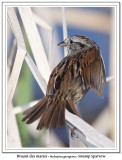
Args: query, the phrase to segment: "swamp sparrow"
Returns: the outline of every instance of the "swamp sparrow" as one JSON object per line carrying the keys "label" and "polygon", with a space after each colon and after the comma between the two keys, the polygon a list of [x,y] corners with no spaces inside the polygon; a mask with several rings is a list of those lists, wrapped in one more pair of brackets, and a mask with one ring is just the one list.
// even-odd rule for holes
{"label": "swamp sparrow", "polygon": [[68,55],[56,66],[50,76],[49,81],[47,87],[46,96],[45,96],[35,105],[34,106],[23,113],[26,116],[21,120],[23,121],[27,120],[26,123],[28,124],[32,123],[38,119],[39,118],[41,119],[40,120],[37,127],[37,130],[41,130],[43,128],[48,128],[51,126],[54,128],[65,125],[65,108],[72,113],[80,117],[80,116],[74,104],[77,104],[87,93],[90,89],[94,91],[98,96],[102,96],[103,94],[103,83],[105,86],[106,80],[106,78],[104,65],[102,57],[99,48],[94,41],[84,36],[78,35],[74,35],[72,36],[67,38],[62,42],[57,45],[62,46],[63,46],[67,48]]}

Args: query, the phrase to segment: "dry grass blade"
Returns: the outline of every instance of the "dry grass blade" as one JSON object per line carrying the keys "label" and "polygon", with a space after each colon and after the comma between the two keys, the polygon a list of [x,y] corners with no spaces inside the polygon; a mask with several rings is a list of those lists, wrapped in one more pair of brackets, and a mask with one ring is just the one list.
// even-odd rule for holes
{"label": "dry grass blade", "polygon": [[41,27],[45,29],[49,32],[48,40],[49,46],[48,56],[48,60],[50,68],[52,68],[53,63],[52,48],[52,40],[53,42],[52,35],[53,37],[52,33],[53,35],[53,30],[51,26],[47,23],[40,17],[33,13],[33,16],[36,23],[37,24]]}
{"label": "dry grass blade", "polygon": [[14,57],[15,55],[14,52],[15,54],[16,44],[16,39],[14,38],[13,44],[8,56],[8,62],[7,67],[8,77],[7,75],[8,79],[9,79],[12,69],[14,61]]}
{"label": "dry grass blade", "polygon": [[18,8],[24,27],[29,41],[33,54],[33,55],[35,59],[35,61],[40,72],[44,78],[47,83],[49,78],[50,72],[50,71],[48,63],[45,52],[38,30],[34,20],[33,17],[32,13],[31,8],[27,7],[26,8],[24,7],[20,7]]}
{"label": "dry grass blade", "polygon": [[16,37],[17,43],[17,52],[14,63],[13,68],[8,84],[8,97],[7,99],[8,103],[8,107],[13,97],[14,93],[18,80],[19,76],[22,66],[26,53],[26,49],[24,41],[21,30],[19,24],[17,17],[15,13],[14,8],[8,8],[8,18],[12,29],[15,37]]}
{"label": "dry grass blade", "polygon": [[[12,100],[15,90],[18,80],[22,66],[26,53],[26,49],[24,41],[22,34],[17,17],[15,13],[14,8],[10,8],[12,7],[8,8],[8,19],[13,32],[17,42],[17,51],[13,67],[8,84],[8,87],[7,108],[8,106],[7,110],[9,114],[8,115],[7,122],[8,120],[7,126],[8,124],[7,131],[8,135],[7,136],[8,141],[7,142],[7,146],[10,147],[20,147],[21,145],[19,134],[19,133],[16,121],[15,116],[13,111]],[[10,123],[13,124],[14,128],[14,131],[13,129],[10,124]],[[14,136],[15,135],[17,136]]]}
{"label": "dry grass blade", "polygon": [[114,80],[115,80],[115,76],[110,76],[106,78],[106,82],[110,82]]}
{"label": "dry grass blade", "polygon": [[107,148],[111,147],[109,148],[113,147],[114,148],[115,146],[113,142],[108,138],[106,137],[96,130],[91,126],[87,123],[78,117],[74,115],[68,111],[66,109],[66,120],[72,124],[74,126],[85,135],[87,140],[91,142],[96,146],[97,144],[97,146],[102,148],[103,147],[109,147]]}
{"label": "dry grass blade", "polygon": [[27,53],[25,57],[25,59],[28,65],[36,80],[42,90],[45,95],[46,93],[47,83],[46,82],[38,70],[38,68],[37,68],[29,54]]}
{"label": "dry grass blade", "polygon": [[[64,39],[67,38],[68,34],[67,33],[67,27],[66,20],[65,9],[66,8],[62,7],[62,14],[63,28],[63,37]],[[64,56],[67,56],[67,50],[64,46]]]}

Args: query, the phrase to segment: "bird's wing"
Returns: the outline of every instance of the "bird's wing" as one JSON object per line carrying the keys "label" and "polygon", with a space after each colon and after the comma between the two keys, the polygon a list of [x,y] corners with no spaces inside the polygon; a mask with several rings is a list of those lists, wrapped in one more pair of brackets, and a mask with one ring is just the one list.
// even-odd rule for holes
{"label": "bird's wing", "polygon": [[82,58],[77,58],[77,62],[79,66],[79,72],[81,76],[82,84],[84,90],[89,88],[93,90],[98,96],[102,96],[103,92],[103,84],[107,83],[106,82],[106,78],[104,65],[103,60],[100,53],[100,50],[98,50],[94,47],[88,50],[88,51],[81,54],[82,56]]}
{"label": "bird's wing", "polygon": [[56,90],[59,89],[60,85],[65,73],[66,73],[66,72],[68,68],[70,62],[71,64],[71,62],[66,56],[54,69],[50,76],[49,81],[47,86],[47,90],[46,94],[52,96],[53,96]]}
{"label": "bird's wing", "polygon": [[93,47],[86,52],[80,53],[71,57],[72,56],[66,57],[55,67],[55,68],[50,76],[47,88],[47,95],[54,96],[54,94],[56,91],[56,90],[60,88],[61,81],[63,80],[65,73],[68,74],[69,78],[70,79],[74,79],[80,75],[81,76],[82,86],[83,89],[92,89],[98,96],[102,96],[103,92],[103,84],[107,83],[106,82],[105,70],[102,58],[99,50],[96,50],[95,47]]}

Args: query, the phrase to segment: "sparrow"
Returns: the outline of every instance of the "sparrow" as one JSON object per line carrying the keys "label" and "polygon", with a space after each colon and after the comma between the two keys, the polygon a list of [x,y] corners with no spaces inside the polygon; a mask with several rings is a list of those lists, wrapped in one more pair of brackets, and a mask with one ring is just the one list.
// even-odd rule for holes
{"label": "sparrow", "polygon": [[68,53],[66,57],[55,67],[50,76],[47,87],[46,94],[38,103],[23,113],[24,117],[21,121],[26,121],[27,124],[30,124],[40,118],[39,122],[37,126],[37,130],[40,130],[44,128],[48,129],[49,127],[58,128],[56,127],[61,126],[65,125],[65,111],[66,109],[70,112],[80,117],[80,115],[77,110],[75,106],[87,93],[90,89],[100,97],[103,95],[103,87],[106,83],[106,77],[104,64],[102,56],[100,50],[99,46],[92,40],[85,36],[81,35],[74,35],[67,38],[62,42],[57,45],[60,46],[66,47]]}

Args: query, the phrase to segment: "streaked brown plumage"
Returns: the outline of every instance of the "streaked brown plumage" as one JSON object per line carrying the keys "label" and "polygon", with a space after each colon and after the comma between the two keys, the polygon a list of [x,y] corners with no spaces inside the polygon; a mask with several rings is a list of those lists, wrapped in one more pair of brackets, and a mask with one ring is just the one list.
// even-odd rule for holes
{"label": "streaked brown plumage", "polygon": [[65,125],[65,108],[67,108],[71,113],[75,114],[80,117],[80,116],[74,105],[75,104],[79,102],[82,98],[90,89],[94,91],[98,96],[102,96],[103,94],[103,84],[107,83],[106,82],[106,79],[104,66],[99,47],[97,46],[95,42],[84,36],[75,35],[75,36],[68,37],[66,40],[58,45],[67,47],[68,54],[54,69],[50,76],[47,88],[46,96],[45,96],[34,106],[23,113],[26,116],[22,119],[23,121],[27,120],[26,123],[28,124],[32,123],[39,118],[40,118],[39,125],[38,123],[37,130],[41,130],[43,128],[49,128],[51,125],[53,128],[57,128],[59,126]]}

